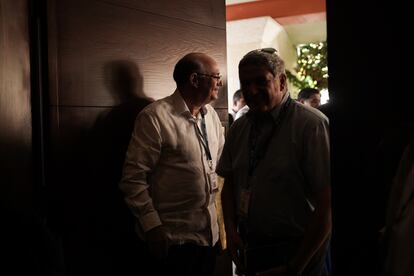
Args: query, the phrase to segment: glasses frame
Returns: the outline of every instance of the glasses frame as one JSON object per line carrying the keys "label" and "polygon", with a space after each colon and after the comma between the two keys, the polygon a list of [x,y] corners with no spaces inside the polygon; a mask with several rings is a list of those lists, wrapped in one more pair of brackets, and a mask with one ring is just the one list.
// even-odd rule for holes
{"label": "glasses frame", "polygon": [[222,81],[223,76],[219,74],[219,75],[206,74],[204,73],[195,72],[197,75],[209,77],[214,79],[218,82]]}

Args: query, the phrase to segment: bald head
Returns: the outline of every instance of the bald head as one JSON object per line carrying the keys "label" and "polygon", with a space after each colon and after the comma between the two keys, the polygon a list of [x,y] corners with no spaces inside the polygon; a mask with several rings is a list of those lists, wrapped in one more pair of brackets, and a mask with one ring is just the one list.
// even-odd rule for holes
{"label": "bald head", "polygon": [[178,87],[182,87],[189,79],[190,75],[195,72],[203,72],[205,69],[205,64],[215,63],[214,59],[207,55],[203,53],[191,53],[186,55],[178,61],[174,68],[173,77]]}
{"label": "bald head", "polygon": [[178,61],[174,69],[173,77],[177,84],[177,87],[181,95],[189,107],[194,107],[198,108],[205,105],[218,98],[219,89],[223,84],[221,78],[220,69],[216,61],[211,57],[203,53],[191,53],[186,55]]}

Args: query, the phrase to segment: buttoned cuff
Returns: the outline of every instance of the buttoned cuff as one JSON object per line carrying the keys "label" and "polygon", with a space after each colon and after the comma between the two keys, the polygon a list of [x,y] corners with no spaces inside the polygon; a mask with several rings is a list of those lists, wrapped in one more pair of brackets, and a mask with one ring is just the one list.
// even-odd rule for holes
{"label": "buttoned cuff", "polygon": [[142,228],[144,232],[147,232],[152,229],[160,225],[162,225],[162,223],[157,212],[155,211],[153,211],[139,218],[140,223]]}

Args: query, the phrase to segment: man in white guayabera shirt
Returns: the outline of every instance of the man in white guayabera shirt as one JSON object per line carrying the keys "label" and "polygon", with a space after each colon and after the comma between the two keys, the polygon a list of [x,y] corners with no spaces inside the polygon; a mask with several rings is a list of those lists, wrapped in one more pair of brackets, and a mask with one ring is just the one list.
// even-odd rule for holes
{"label": "man in white guayabera shirt", "polygon": [[223,86],[218,64],[214,59],[204,53],[190,53],[180,59],[175,66],[173,76],[178,87],[173,94],[147,106],[137,117],[125,161],[120,187],[125,196],[126,202],[136,219],[136,230],[140,240],[139,245],[140,257],[137,261],[142,270],[150,269],[152,275],[213,275],[215,262],[215,245],[219,239],[215,198],[218,189],[215,168],[224,144],[224,132],[219,118],[213,107],[208,104],[218,98],[219,88]]}

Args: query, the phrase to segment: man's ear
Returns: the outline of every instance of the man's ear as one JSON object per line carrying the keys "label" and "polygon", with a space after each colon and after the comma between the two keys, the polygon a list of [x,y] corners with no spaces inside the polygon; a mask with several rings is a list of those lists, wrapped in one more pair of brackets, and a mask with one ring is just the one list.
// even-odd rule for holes
{"label": "man's ear", "polygon": [[280,86],[280,90],[283,91],[287,89],[287,78],[286,74],[282,73],[284,74],[280,74],[279,79]]}
{"label": "man's ear", "polygon": [[191,86],[198,88],[199,81],[198,78],[197,73],[192,73],[189,78]]}

